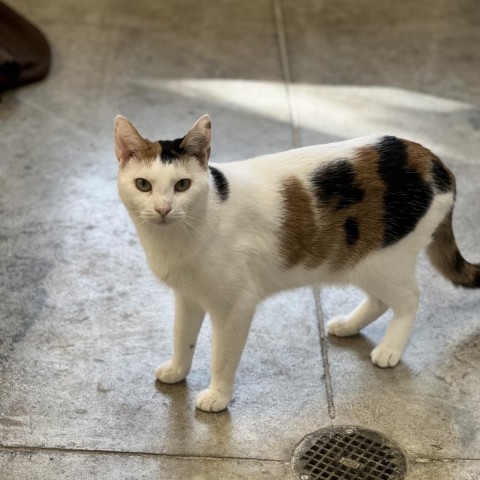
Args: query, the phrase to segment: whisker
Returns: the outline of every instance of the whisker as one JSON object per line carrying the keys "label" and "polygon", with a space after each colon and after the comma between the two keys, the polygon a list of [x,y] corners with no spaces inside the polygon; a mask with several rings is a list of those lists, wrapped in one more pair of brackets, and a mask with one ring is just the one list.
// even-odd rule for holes
{"label": "whisker", "polygon": [[207,241],[208,240],[208,236],[204,233],[199,230],[194,224],[189,222],[189,217],[187,214],[184,218],[184,224],[192,230],[197,235],[202,239]]}
{"label": "whisker", "polygon": [[187,225],[182,224],[182,222],[178,222],[178,225],[182,231],[183,232],[186,234],[188,234],[191,240],[194,240],[194,236],[193,236],[192,232],[190,232]]}

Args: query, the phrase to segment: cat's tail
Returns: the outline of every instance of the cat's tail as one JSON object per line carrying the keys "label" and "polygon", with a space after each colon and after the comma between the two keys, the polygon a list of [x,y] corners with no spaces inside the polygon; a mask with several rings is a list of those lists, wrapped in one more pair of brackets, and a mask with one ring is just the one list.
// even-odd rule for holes
{"label": "cat's tail", "polygon": [[452,212],[450,212],[438,227],[433,236],[433,240],[427,248],[427,253],[432,264],[441,274],[455,285],[467,288],[480,288],[480,264],[473,264],[466,261],[461,254],[458,248],[453,231],[452,222]]}

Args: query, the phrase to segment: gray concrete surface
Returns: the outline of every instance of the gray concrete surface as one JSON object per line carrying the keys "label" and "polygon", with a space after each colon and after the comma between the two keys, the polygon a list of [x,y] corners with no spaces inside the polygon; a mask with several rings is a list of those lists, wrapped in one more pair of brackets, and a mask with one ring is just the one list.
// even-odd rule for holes
{"label": "gray concrete surface", "polygon": [[418,265],[423,299],[412,338],[401,365],[389,371],[372,367],[368,353],[384,332],[386,317],[354,338],[319,337],[318,322],[353,308],[362,295],[351,288],[324,288],[318,297],[310,288],[269,298],[259,310],[239,369],[235,399],[228,411],[213,415],[194,410],[195,393],[209,382],[209,325],[203,328],[191,375],[185,383],[165,387],[154,382],[153,370],[171,351],[173,297],[153,279],[116,192],[116,166],[112,143],[112,118],[119,112],[129,117],[151,138],[178,136],[202,113],[211,113],[214,127],[213,160],[223,162],[284,149],[382,131],[418,139],[443,157],[458,177],[458,197],[454,226],[465,257],[480,262],[479,154],[480,134],[480,7],[475,0],[377,2],[290,0],[121,2],[16,0],[12,5],[42,28],[53,45],[53,68],[47,81],[3,94],[0,105],[0,308],[0,476],[1,480],[114,479],[293,478],[289,464],[292,449],[309,432],[326,426],[354,424],[377,430],[392,438],[408,453],[408,480],[477,480],[480,476],[480,326],[480,292],[455,289],[435,273],[423,256]]}

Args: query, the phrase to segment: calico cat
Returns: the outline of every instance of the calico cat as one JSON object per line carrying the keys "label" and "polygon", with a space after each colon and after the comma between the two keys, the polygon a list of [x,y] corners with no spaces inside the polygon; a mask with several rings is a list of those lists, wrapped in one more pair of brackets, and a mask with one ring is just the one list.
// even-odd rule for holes
{"label": "calico cat", "polygon": [[430,151],[418,144],[391,136],[372,136],[331,144],[306,147],[244,161],[218,165],[209,164],[211,145],[211,119],[206,115],[198,120],[184,137],[169,141],[151,141],[143,138],[126,118],[119,116],[115,119],[115,148],[119,166],[118,186],[120,196],[136,228],[150,267],[158,278],[175,291],[174,355],[156,370],[156,376],[161,382],[174,383],[182,380],[189,374],[196,341],[205,313],[209,312],[212,324],[211,382],[209,388],[199,393],[196,404],[200,410],[219,411],[226,408],[232,396],[235,374],[256,306],[261,300],[278,291],[322,283],[356,285],[366,292],[366,299],[348,315],[334,318],[327,325],[329,333],[339,336],[354,335],[390,308],[394,314],[382,341],[371,353],[371,361],[380,367],[393,367],[399,362],[415,318],[419,296],[415,273],[417,255],[425,247],[433,265],[450,281],[464,287],[480,287],[480,266],[467,263],[458,250],[452,230],[452,213],[455,197],[455,179],[449,169]]}

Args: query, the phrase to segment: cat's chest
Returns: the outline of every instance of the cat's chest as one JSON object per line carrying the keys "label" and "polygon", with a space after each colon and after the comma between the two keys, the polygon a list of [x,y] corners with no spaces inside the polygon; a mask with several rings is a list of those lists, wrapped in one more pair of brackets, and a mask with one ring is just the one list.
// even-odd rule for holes
{"label": "cat's chest", "polygon": [[190,245],[184,245],[181,238],[176,240],[168,238],[164,239],[143,228],[137,228],[140,240],[145,252],[147,261],[151,269],[159,280],[174,288],[186,280],[187,272],[195,270],[195,256]]}
{"label": "cat's chest", "polygon": [[233,280],[230,270],[219,266],[228,264],[224,260],[220,261],[217,255],[213,255],[208,251],[203,250],[200,254],[171,263],[165,258],[148,258],[148,264],[158,279],[171,288],[191,298],[208,310],[218,306],[231,296],[233,292],[237,292],[244,277],[236,268],[237,275]]}
{"label": "cat's chest", "polygon": [[187,290],[193,292],[201,289],[201,285],[205,284],[204,280],[207,275],[204,264],[200,260],[193,257],[172,259],[167,256],[157,255],[147,255],[147,259],[150,267],[158,279],[172,288],[182,290]]}

